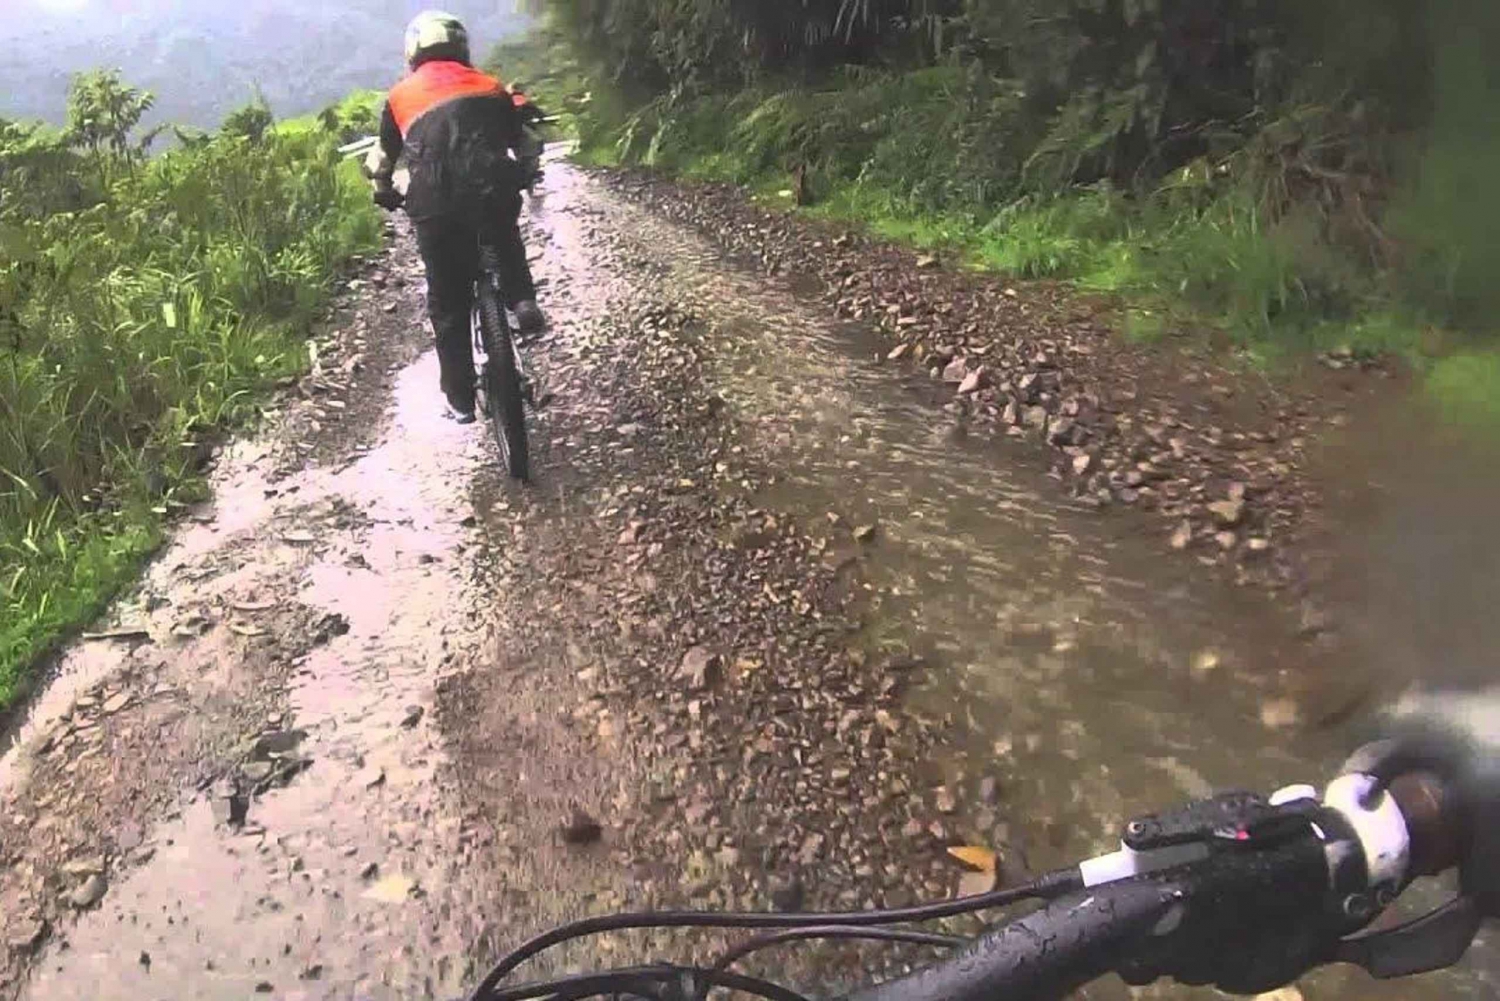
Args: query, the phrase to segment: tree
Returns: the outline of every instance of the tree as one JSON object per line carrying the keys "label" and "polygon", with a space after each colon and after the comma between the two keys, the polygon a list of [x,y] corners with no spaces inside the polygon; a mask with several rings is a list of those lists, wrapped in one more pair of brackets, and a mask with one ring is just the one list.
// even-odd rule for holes
{"label": "tree", "polygon": [[70,145],[87,150],[102,163],[112,159],[132,166],[142,158],[158,131],[152,130],[137,141],[131,136],[155,101],[153,94],[123,84],[118,70],[97,70],[74,75],[68,98],[65,135]]}
{"label": "tree", "polygon": [[249,103],[228,115],[221,126],[221,131],[227,135],[238,136],[249,139],[253,143],[259,143],[274,123],[274,116],[266,99],[257,87]]}

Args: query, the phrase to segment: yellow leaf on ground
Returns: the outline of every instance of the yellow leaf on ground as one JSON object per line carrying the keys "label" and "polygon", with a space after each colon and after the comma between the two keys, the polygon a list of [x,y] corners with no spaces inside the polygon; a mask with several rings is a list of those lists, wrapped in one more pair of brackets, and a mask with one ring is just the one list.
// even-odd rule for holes
{"label": "yellow leaf on ground", "polygon": [[405,901],[415,888],[415,881],[403,875],[396,874],[383,878],[364,892],[363,897],[384,903],[399,903]]}
{"label": "yellow leaf on ground", "polygon": [[964,845],[966,846],[952,846],[947,849],[949,855],[970,868],[982,873],[993,874],[997,867],[997,856],[993,850],[980,846]]}

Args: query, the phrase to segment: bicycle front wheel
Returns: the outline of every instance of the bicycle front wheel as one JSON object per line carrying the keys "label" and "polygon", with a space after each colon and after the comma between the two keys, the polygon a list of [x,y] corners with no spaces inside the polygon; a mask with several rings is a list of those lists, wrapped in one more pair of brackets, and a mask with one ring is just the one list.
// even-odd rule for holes
{"label": "bicycle front wheel", "polygon": [[510,331],[497,290],[490,280],[480,280],[478,291],[478,313],[487,359],[484,371],[484,391],[488,400],[487,415],[508,474],[516,481],[529,480],[529,452],[522,385],[516,362]]}

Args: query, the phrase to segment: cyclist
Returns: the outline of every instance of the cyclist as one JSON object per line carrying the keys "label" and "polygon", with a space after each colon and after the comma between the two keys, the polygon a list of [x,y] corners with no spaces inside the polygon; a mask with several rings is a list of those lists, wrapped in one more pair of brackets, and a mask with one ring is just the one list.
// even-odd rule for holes
{"label": "cyclist", "polygon": [[[518,224],[524,177],[509,153],[522,145],[522,120],[510,92],[496,79],[472,67],[467,30],[458,18],[444,12],[426,11],[412,19],[405,32],[405,56],[410,73],[391,90],[383,110],[379,141],[365,162],[377,203],[390,210],[404,204],[413,223],[427,275],[428,307],[436,338],[443,390],[459,424],[475,420],[475,369],[470,337],[470,314],[481,239],[498,254],[506,298],[523,333],[534,333],[544,325]],[[393,187],[395,164],[405,151],[411,176],[404,196]]]}

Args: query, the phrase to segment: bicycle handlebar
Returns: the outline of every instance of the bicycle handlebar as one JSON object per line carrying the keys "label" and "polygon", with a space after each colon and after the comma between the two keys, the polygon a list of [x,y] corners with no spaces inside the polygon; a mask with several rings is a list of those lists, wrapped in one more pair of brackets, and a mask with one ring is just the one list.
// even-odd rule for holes
{"label": "bicycle handlebar", "polygon": [[[1380,979],[1405,976],[1450,966],[1466,952],[1482,922],[1478,907],[1462,897],[1406,925],[1368,933],[1368,925],[1418,876],[1437,874],[1456,865],[1464,831],[1455,796],[1433,773],[1409,773],[1386,783],[1369,774],[1351,773],[1331,781],[1320,799],[1312,786],[1289,786],[1268,797],[1232,792],[1127,823],[1119,851],[1052,873],[1025,887],[900,911],[823,915],[677,913],[621,915],[589,919],[533,939],[508,956],[474,992],[472,1001],[507,1001],[549,993],[549,984],[501,987],[499,982],[526,958],[568,939],[620,928],[706,926],[782,929],[737,949],[711,970],[652,967],[660,976],[644,978],[639,968],[610,988],[609,973],[590,979],[600,994],[627,993],[662,1001],[699,1001],[733,959],[775,942],[811,937],[882,938],[950,945],[943,935],[872,928],[1006,905],[1030,897],[1047,905],[968,944],[949,959],[847,996],[844,1001],[987,1001],[999,997],[1055,999],[1111,971],[1140,986],[1168,975],[1188,985],[1212,984],[1230,992],[1252,994],[1273,990],[1328,962],[1353,962]],[[761,983],[763,995],[786,999],[787,989],[748,978],[739,985]]]}
{"label": "bicycle handlebar", "polygon": [[1416,876],[1438,874],[1456,863],[1458,838],[1451,797],[1436,776],[1413,774],[1381,789],[1370,776],[1348,775],[1333,782],[1320,802],[1309,787],[1288,787],[1267,800],[1232,793],[1127,825],[1122,851],[1079,866],[1086,887],[991,932],[949,960],[850,995],[848,1001],[981,1001],[998,997],[1057,998],[1111,971],[1131,982],[1141,986],[1168,975],[1185,984],[1212,984],[1235,994],[1271,992],[1325,962],[1352,962],[1385,979],[1452,965],[1473,941],[1479,918],[1462,900],[1400,928],[1355,938]]}

